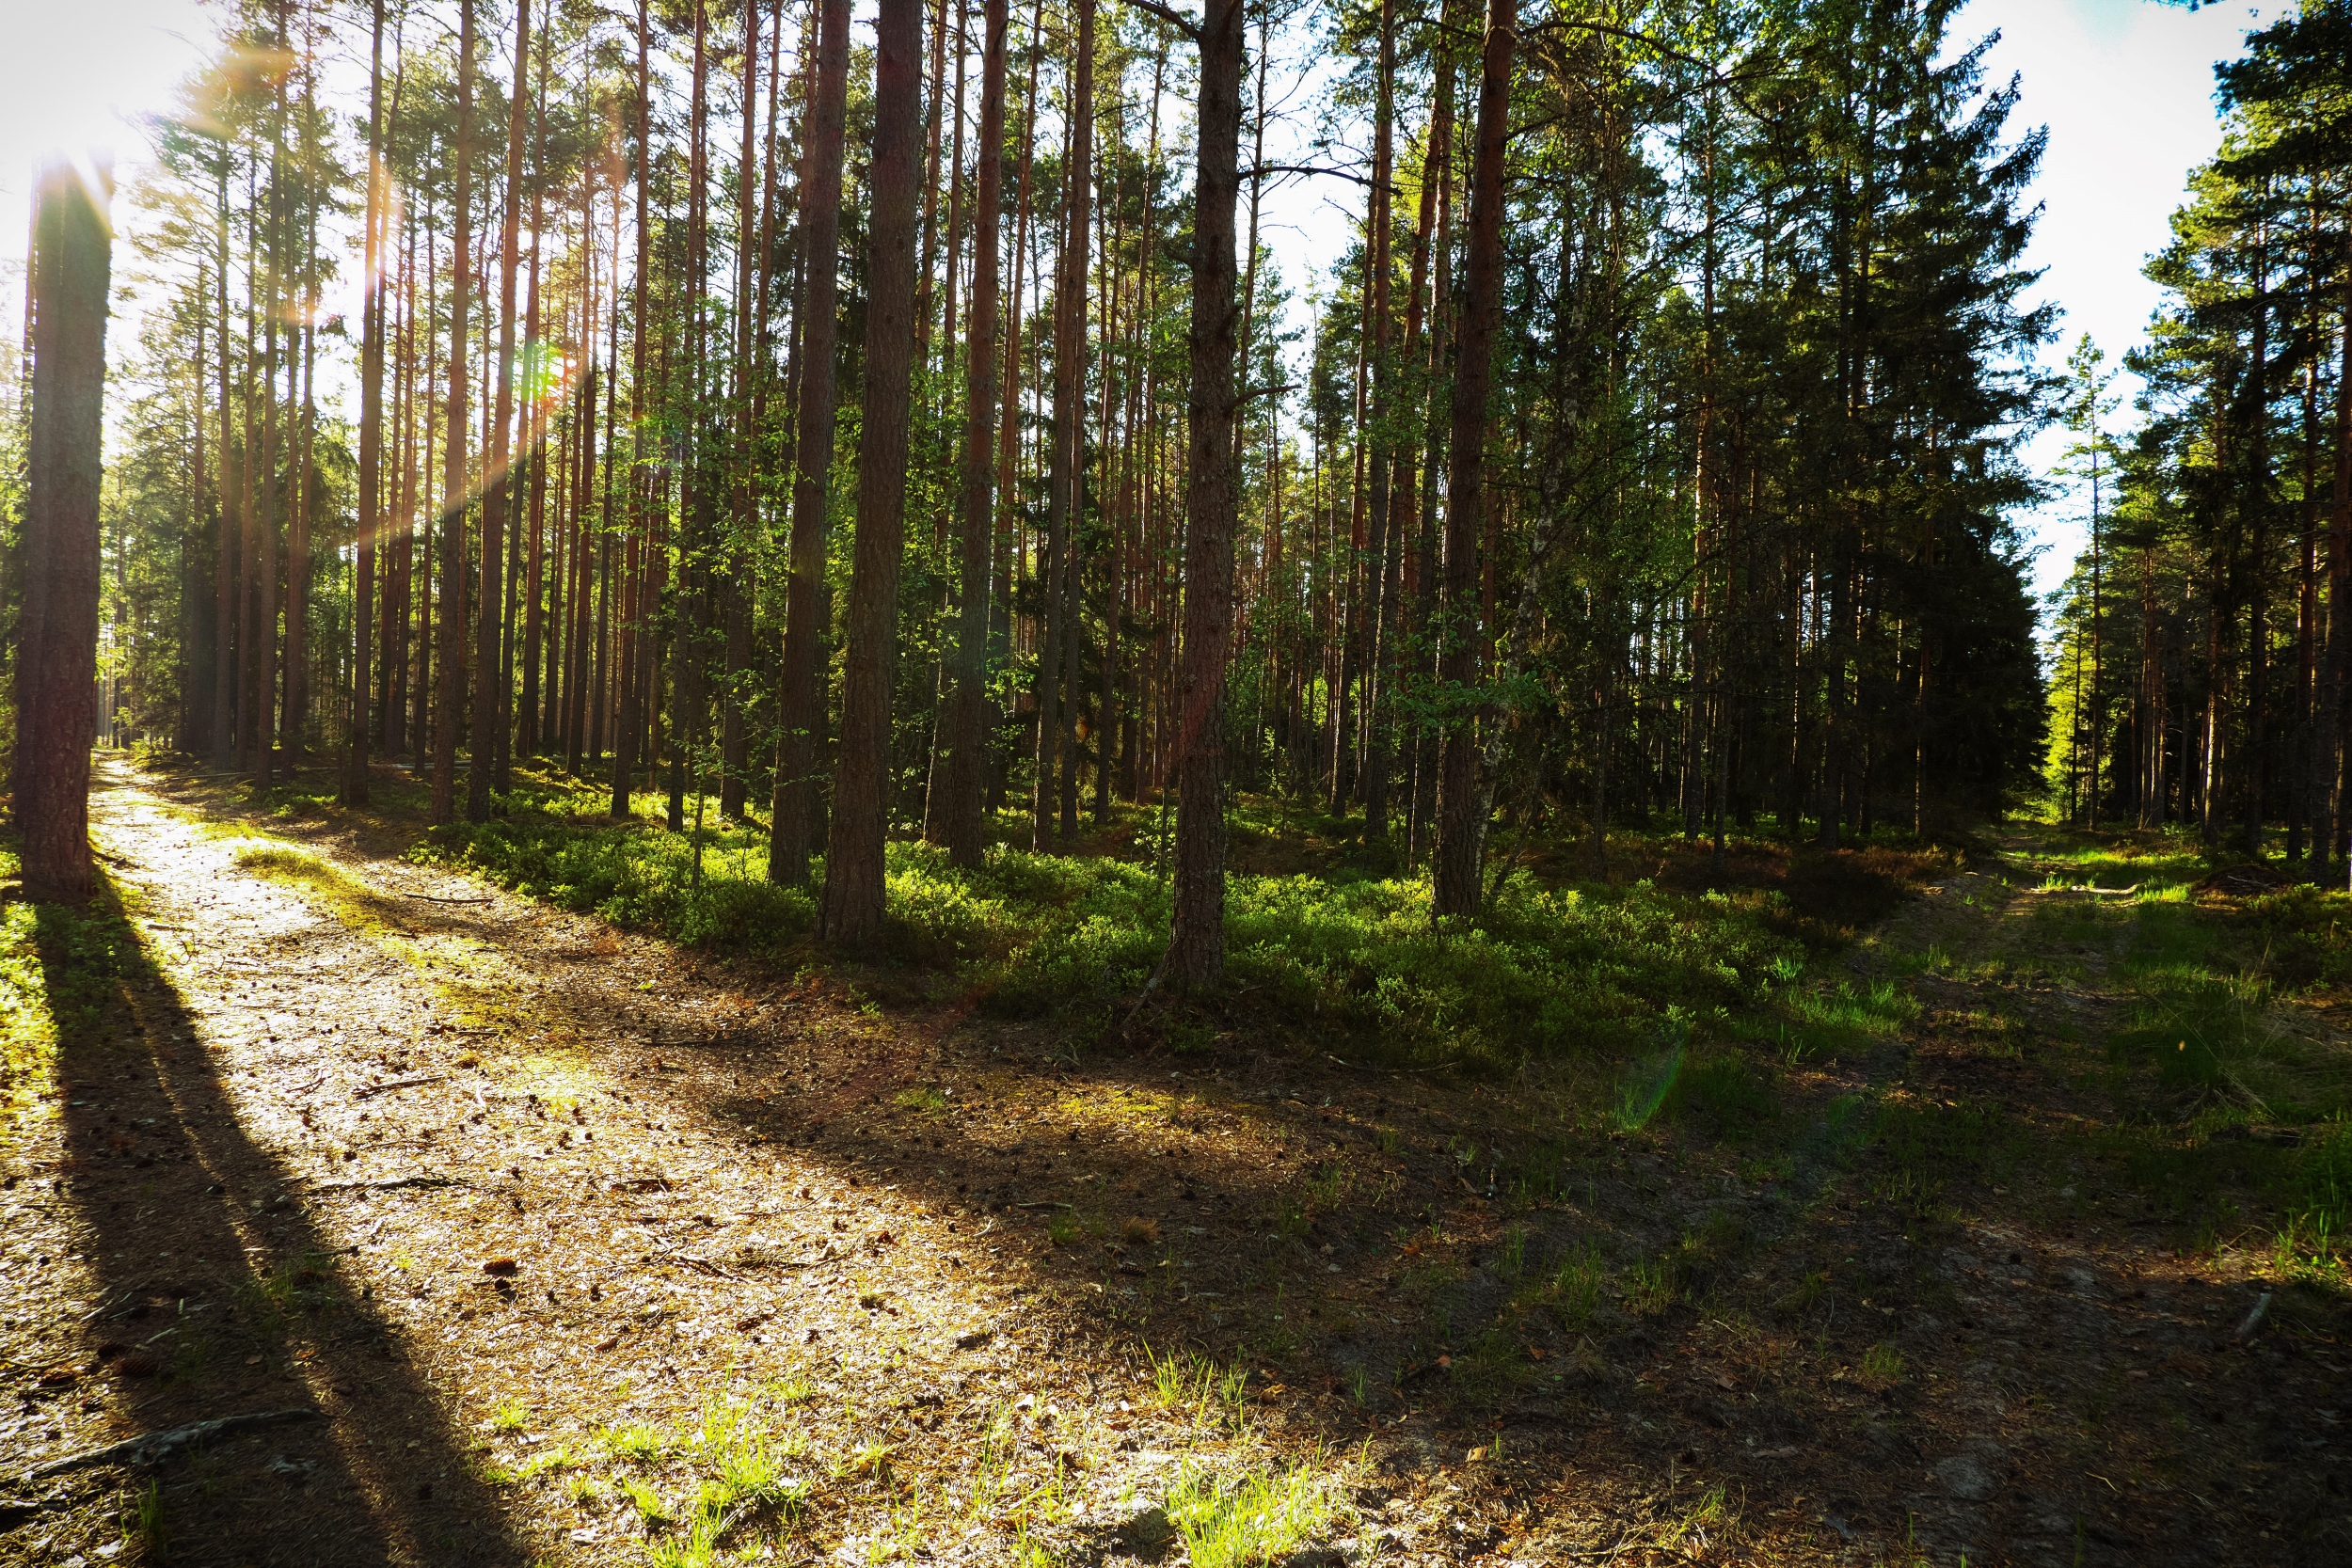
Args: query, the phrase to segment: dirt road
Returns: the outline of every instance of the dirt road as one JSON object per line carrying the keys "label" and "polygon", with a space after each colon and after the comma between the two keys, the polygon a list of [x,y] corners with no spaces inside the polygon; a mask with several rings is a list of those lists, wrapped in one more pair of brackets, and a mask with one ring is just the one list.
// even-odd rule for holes
{"label": "dirt road", "polygon": [[[1317,1058],[1076,1060],[1042,1036],[879,1009],[826,981],[725,967],[394,858],[400,833],[367,820],[249,823],[202,782],[111,766],[92,804],[128,923],[46,913],[33,942],[56,1018],[54,1082],[0,1148],[8,1251],[0,1325],[15,1404],[0,1414],[0,1561],[300,1563],[1156,1560],[1249,1507],[1296,1515],[1285,1545],[1392,1561],[2312,1562],[2342,1560],[2340,1311],[2301,1300],[2241,1340],[2265,1259],[2187,1240],[2115,1143],[2096,964],[2062,983],[2017,959],[2048,935],[1998,875],[1965,875],[1903,913],[1856,962],[1919,1001],[1905,1025],[1831,1056],[1764,1063],[1751,1087],[1677,1088],[1653,1126],[1608,1124],[1571,1071],[1499,1088],[1403,1089]],[[132,1465],[106,1446],[225,1418],[258,1418]]]}

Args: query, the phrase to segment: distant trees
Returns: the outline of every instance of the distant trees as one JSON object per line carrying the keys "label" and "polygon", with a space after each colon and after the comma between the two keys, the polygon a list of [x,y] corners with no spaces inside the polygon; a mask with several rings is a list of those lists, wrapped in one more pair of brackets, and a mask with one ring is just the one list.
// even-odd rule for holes
{"label": "distant trees", "polygon": [[2147,828],[2193,823],[2205,842],[2265,851],[2272,824],[2283,829],[2283,849],[2315,878],[2334,878],[2351,832],[2344,795],[2345,591],[2352,549],[2352,236],[2340,196],[2352,158],[2352,10],[2335,0],[2310,0],[2294,14],[2249,35],[2246,55],[2217,70],[2229,115],[2219,157],[2190,173],[2170,244],[2147,269],[2169,293],[2147,348],[2128,360],[2143,381],[2135,429],[2109,433],[2093,428],[2100,379],[2089,351],[2077,356],[2067,416],[2077,436],[2076,479],[2093,529],[2057,606],[2058,727],[2048,762],[2053,782],[2075,820],[2121,817]]}

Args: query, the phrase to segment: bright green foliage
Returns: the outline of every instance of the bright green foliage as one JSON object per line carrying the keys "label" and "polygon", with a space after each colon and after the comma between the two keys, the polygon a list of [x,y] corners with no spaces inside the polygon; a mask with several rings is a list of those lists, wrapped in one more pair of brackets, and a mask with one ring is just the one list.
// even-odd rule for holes
{"label": "bright green foliage", "polygon": [[1195,1467],[1181,1474],[1168,1495],[1164,1509],[1187,1545],[1193,1568],[1241,1568],[1277,1562],[1322,1534],[1341,1516],[1343,1505],[1330,1480],[1303,1466],[1285,1472],[1255,1473],[1233,1479]]}

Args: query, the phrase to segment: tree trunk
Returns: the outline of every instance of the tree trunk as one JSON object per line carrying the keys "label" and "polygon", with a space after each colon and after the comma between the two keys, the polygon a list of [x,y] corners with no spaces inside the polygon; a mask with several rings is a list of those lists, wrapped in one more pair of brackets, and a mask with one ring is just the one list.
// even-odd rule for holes
{"label": "tree trunk", "polygon": [[236,677],[239,647],[238,541],[242,538],[241,475],[246,456],[232,438],[232,374],[229,318],[228,281],[230,262],[229,150],[220,148],[215,190],[215,321],[220,358],[218,385],[219,460],[217,467],[218,497],[215,597],[215,637],[213,696],[212,756],[215,767],[226,770],[234,766],[238,727]]}
{"label": "tree trunk", "polygon": [[2352,662],[2352,605],[2346,602],[2352,587],[2352,400],[2343,389],[2352,384],[2352,227],[2346,227],[2343,305],[2338,325],[2340,365],[2336,400],[2336,435],[2327,564],[2328,612],[2320,683],[2321,739],[2313,765],[2319,775],[2315,818],[2324,815],[2328,834],[2325,850],[2316,849],[2323,869],[2333,855],[2344,854],[2352,868],[2352,852],[2347,852],[2344,801],[2342,788],[2346,673]]}
{"label": "tree trunk", "polygon": [[[1064,160],[1063,236],[1055,282],[1054,379],[1046,539],[1040,575],[1045,609],[1039,644],[1037,750],[1032,807],[1032,851],[1044,853],[1051,842],[1063,751],[1074,703],[1075,674],[1067,623],[1075,613],[1071,540],[1083,497],[1083,439],[1087,275],[1091,244],[1089,175],[1091,166],[1092,61],[1089,52],[1073,54],[1068,151]],[[1081,5],[1082,52],[1091,44],[1093,14],[1091,0]]]}
{"label": "tree trunk", "polygon": [[820,659],[825,629],[825,574],[831,467],[834,446],[839,245],[850,25],[850,0],[817,0],[820,16],[818,58],[804,126],[807,169],[801,193],[803,309],[786,626],[779,695],[781,730],[772,809],[769,877],[780,884],[803,887],[808,880],[818,800],[818,734],[825,718]]}
{"label": "tree trunk", "polygon": [[921,136],[921,0],[881,0],[877,43],[864,420],[860,437],[858,507],[839,751],[819,933],[848,945],[870,942],[879,931],[883,912],[889,739],[909,437],[915,277],[915,194]]}
{"label": "tree trunk", "polygon": [[[2268,525],[2270,467],[2268,458],[2270,410],[2268,346],[2270,309],[2265,241],[2258,237],[2256,249],[2255,316],[2249,347],[2246,489],[2240,499],[2253,563],[2249,607],[2246,781],[2247,796],[2242,848],[2258,859],[2263,855],[2262,821],[2265,792],[2268,695]],[[2093,749],[2093,784],[2096,788],[2096,752]]]}
{"label": "tree trunk", "polygon": [[1363,795],[1367,843],[1387,838],[1391,741],[1390,724],[1396,671],[1398,605],[1390,558],[1397,541],[1391,528],[1394,407],[1397,401],[1397,374],[1390,347],[1395,46],[1395,0],[1383,0],[1380,16],[1369,256],[1373,394],[1371,407],[1367,610],[1373,634],[1364,676],[1365,730]]}
{"label": "tree trunk", "polygon": [[753,414],[755,373],[753,359],[754,297],[765,270],[765,257],[756,255],[755,150],[759,7],[755,0],[742,0],[743,51],[740,86],[741,132],[738,171],[737,274],[733,380],[735,437],[733,481],[735,525],[723,556],[727,565],[721,585],[724,639],[724,674],[721,742],[721,816],[737,822],[745,816],[748,745],[745,720],[750,704],[751,629],[754,610],[750,546],[758,530],[758,500]]}
{"label": "tree trunk", "polygon": [[43,167],[37,189],[29,303],[34,319],[27,459],[29,490],[24,534],[24,594],[18,626],[17,738],[12,784],[25,894],[38,901],[80,901],[96,889],[87,819],[101,577],[100,494],[103,460],[104,341],[111,263],[110,174],[102,170],[96,190],[60,159]]}
{"label": "tree trunk", "polygon": [[[672,602],[672,724],[666,825],[673,833],[686,831],[689,783],[698,796],[705,790],[710,562],[715,510],[704,397],[707,362],[705,313],[696,308],[686,318],[686,363],[679,430],[673,438],[680,451],[680,496],[676,588]],[[708,249],[707,202],[709,173],[706,111],[708,65],[707,0],[696,0],[693,12],[693,62],[691,75],[686,287],[691,299],[707,298]]]}
{"label": "tree trunk", "polygon": [[[523,552],[521,678],[516,744],[527,757],[537,755],[541,746],[542,692],[541,676],[544,666],[547,464],[547,402],[535,388],[521,404],[529,475],[528,524]],[[533,117],[532,258],[524,318],[524,342],[540,343],[548,59],[550,48],[540,51],[538,103]]]}
{"label": "tree trunk", "polygon": [[644,425],[649,298],[649,125],[650,106],[648,0],[639,0],[636,23],[638,51],[635,102],[637,156],[636,160],[631,405],[630,528],[624,568],[627,600],[621,641],[623,671],[609,816],[622,819],[631,816],[634,774],[644,728],[645,695],[640,647],[649,641],[642,562],[651,524],[648,467],[645,461]]}
{"label": "tree trunk", "polygon": [[455,820],[455,759],[464,627],[465,584],[463,536],[469,478],[467,458],[469,359],[467,348],[471,261],[470,183],[475,0],[458,0],[461,21],[457,120],[453,153],[454,165],[450,305],[451,332],[441,538],[440,602],[437,608],[437,686],[434,705],[430,822],[437,826]]}
{"label": "tree trunk", "polygon": [[1184,628],[1176,767],[1179,788],[1171,940],[1164,963],[1168,984],[1180,990],[1204,990],[1221,983],[1225,955],[1224,699],[1231,638],[1234,540],[1239,497],[1235,440],[1238,323],[1235,229],[1242,76],[1247,54],[1243,0],[1208,0],[1200,29],[1189,370]]}
{"label": "tree trunk", "polygon": [[[955,676],[941,818],[952,864],[979,866],[985,847],[982,793],[985,778],[983,742],[987,693],[991,548],[993,542],[992,449],[994,434],[998,314],[998,236],[1007,69],[1007,0],[985,0],[982,90],[976,153],[973,280],[967,329],[965,451],[962,475],[961,596],[956,630]],[[1079,0],[1082,55],[1092,39],[1092,0]]]}
{"label": "tree trunk", "polygon": [[1440,643],[1441,699],[1452,705],[1441,741],[1438,768],[1438,833],[1434,864],[1434,912],[1438,917],[1473,915],[1480,908],[1485,802],[1478,777],[1479,749],[1465,694],[1475,672],[1479,595],[1477,551],[1483,506],[1484,448],[1494,342],[1501,320],[1502,185],[1518,0],[1488,0],[1472,170],[1461,327],[1452,402],[1444,565],[1444,625]]}
{"label": "tree trunk", "polygon": [[383,0],[373,0],[367,180],[364,214],[361,398],[358,482],[358,531],[353,614],[354,663],[350,681],[351,705],[342,800],[347,805],[365,805],[369,798],[369,720],[371,707],[373,615],[378,540],[382,531],[381,477],[384,329],[382,268],[384,212],[383,121],[381,102]]}
{"label": "tree trunk", "polygon": [[518,0],[500,248],[500,310],[495,389],[481,529],[467,812],[468,821],[482,822],[489,817],[501,711],[501,692],[505,529],[513,493],[508,468],[511,452],[516,293],[531,20],[530,0]]}
{"label": "tree trunk", "polygon": [[[1442,468],[1438,390],[1443,384],[1450,344],[1448,309],[1452,299],[1453,143],[1457,59],[1442,37],[1433,49],[1437,78],[1423,176],[1423,206],[1431,205],[1430,186],[1434,185],[1434,219],[1424,216],[1421,237],[1433,255],[1428,307],[1427,386],[1420,394],[1413,438],[1426,452],[1421,482],[1417,562],[1420,577],[1414,618],[1423,678],[1434,673],[1429,640],[1438,626],[1439,562],[1437,485]],[[1416,724],[1412,822],[1408,838],[1408,864],[1417,865],[1433,851],[1440,731],[1424,720]],[[1455,16],[1463,0],[1448,0],[1445,15]]]}

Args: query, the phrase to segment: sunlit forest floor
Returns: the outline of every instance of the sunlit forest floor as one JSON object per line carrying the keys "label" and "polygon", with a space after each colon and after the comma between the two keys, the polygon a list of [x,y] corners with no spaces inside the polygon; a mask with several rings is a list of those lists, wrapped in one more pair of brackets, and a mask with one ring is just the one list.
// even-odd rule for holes
{"label": "sunlit forest floor", "polygon": [[1216,1007],[1137,1003],[1165,920],[1149,813],[1103,830],[1100,863],[1000,855],[973,878],[896,847],[889,950],[851,966],[807,944],[803,895],[767,887],[755,826],[686,837],[594,823],[592,795],[538,780],[494,829],[426,834],[416,784],[387,770],[373,811],[333,809],[312,774],[264,800],[194,769],[105,759],[92,806],[114,895],[85,912],[0,900],[3,1027],[0,1561],[228,1563],[2332,1563],[2345,1560],[2346,1279],[2336,1248],[2351,1186],[2352,900],[2205,857],[2180,837],[1996,828],[1965,842],[1821,854],[1740,839],[1723,870],[1672,838],[1612,837],[1610,879],[1587,882],[1575,847],[1526,843],[1484,935],[1430,934],[1424,897],[1324,818],[1246,804],[1233,899],[1234,988]]}

